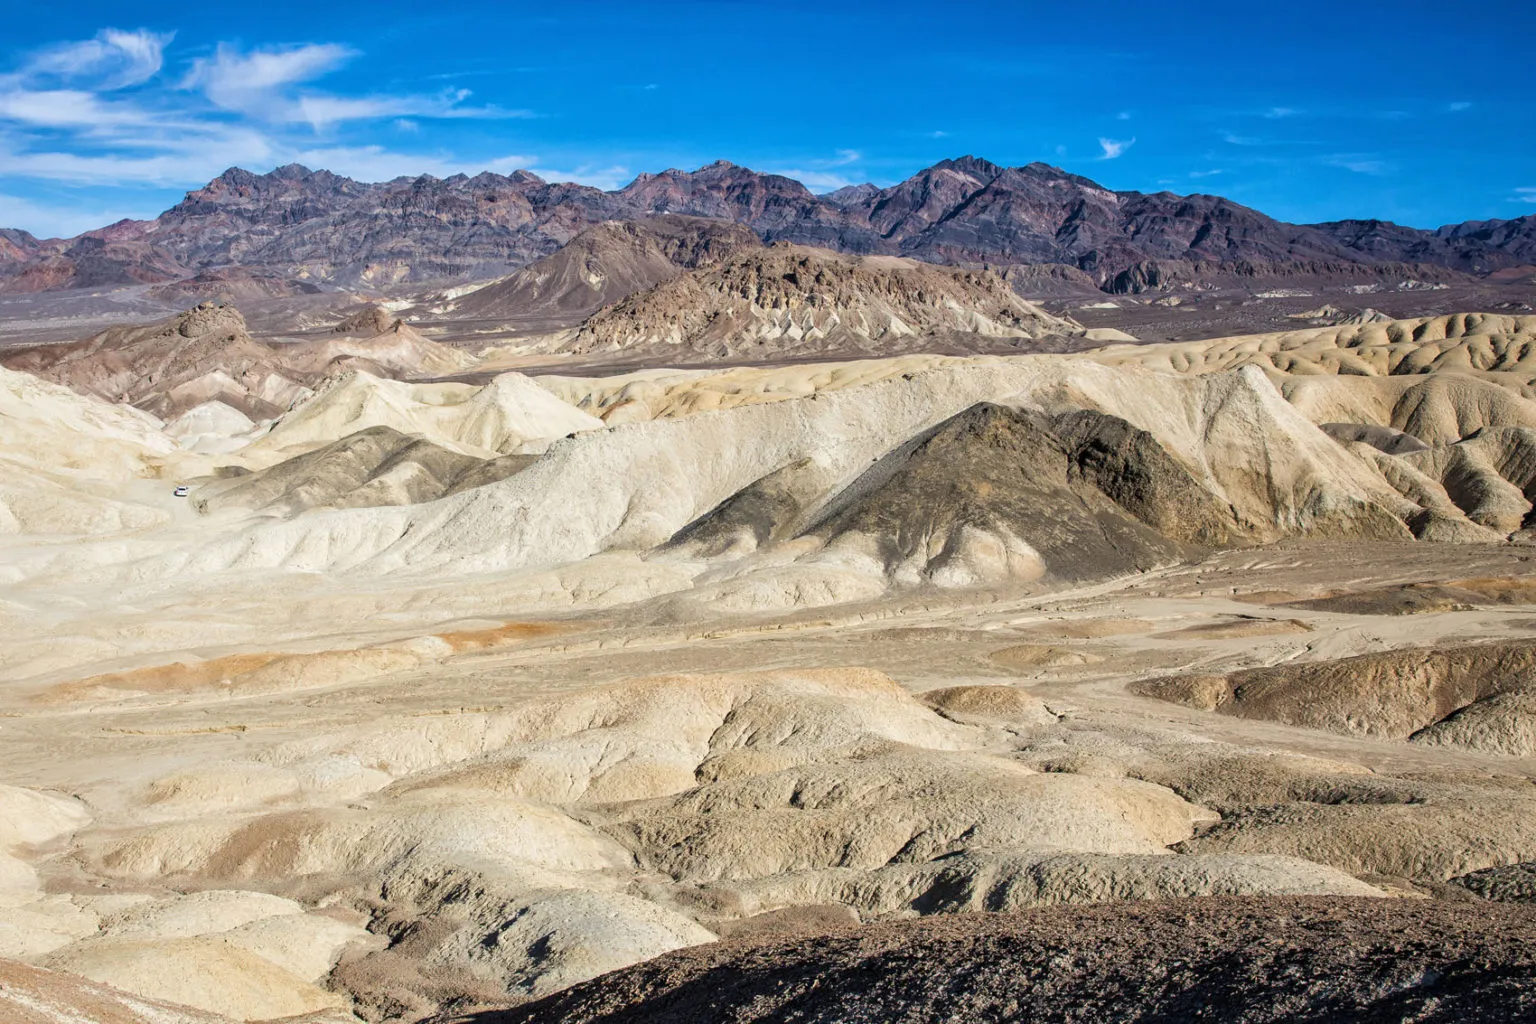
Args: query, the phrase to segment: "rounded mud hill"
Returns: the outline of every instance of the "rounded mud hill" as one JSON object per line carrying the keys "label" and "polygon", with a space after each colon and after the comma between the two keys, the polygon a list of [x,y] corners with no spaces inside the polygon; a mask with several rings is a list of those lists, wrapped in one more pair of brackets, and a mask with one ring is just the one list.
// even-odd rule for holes
{"label": "rounded mud hill", "polygon": [[951,1021],[1032,1022],[1218,1021],[1235,1024],[1277,1021],[1346,1024],[1373,1022],[1530,1021],[1536,1011],[1536,915],[1509,907],[1333,897],[1189,900],[973,915],[871,926],[807,940],[729,941],[677,952],[515,1009],[455,1018],[471,1024],[667,1024],[702,1021],[885,1024]]}

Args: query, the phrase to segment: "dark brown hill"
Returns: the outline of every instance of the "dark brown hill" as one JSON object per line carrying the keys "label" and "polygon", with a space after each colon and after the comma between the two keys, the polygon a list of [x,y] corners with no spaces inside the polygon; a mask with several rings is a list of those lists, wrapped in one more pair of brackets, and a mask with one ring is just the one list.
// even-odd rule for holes
{"label": "dark brown hill", "polygon": [[470,318],[523,317],[550,317],[570,319],[573,323],[601,308],[676,277],[688,270],[712,265],[743,249],[761,248],[762,243],[748,227],[727,221],[698,217],[666,215],[634,221],[607,221],[585,230],[557,252],[534,263],[506,279],[463,296],[452,305],[453,315]]}
{"label": "dark brown hill", "polygon": [[688,1024],[700,1021],[901,1024],[977,1021],[1029,1024],[1170,1024],[1174,1022],[1372,1024],[1530,1021],[1536,1010],[1536,918],[1522,907],[1393,899],[1272,897],[1183,900],[1048,908],[1022,913],[947,916],[786,938],[729,941],[677,951],[518,1008],[447,1018],[465,1024]]}
{"label": "dark brown hill", "polygon": [[1475,221],[1443,227],[1431,233],[1378,220],[1349,220],[1316,225],[1317,229],[1340,242],[1351,251],[1371,260],[1412,262],[1436,264],[1472,274],[1482,274],[1519,265],[1536,263],[1536,214],[1512,220]]}

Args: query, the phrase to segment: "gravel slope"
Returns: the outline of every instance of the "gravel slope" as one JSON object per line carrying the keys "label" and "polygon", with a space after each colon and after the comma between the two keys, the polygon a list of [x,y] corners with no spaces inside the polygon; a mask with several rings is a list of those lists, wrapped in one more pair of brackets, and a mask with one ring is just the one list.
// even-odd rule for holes
{"label": "gravel slope", "polygon": [[1110,904],[999,915],[972,915],[881,925],[814,938],[724,942],[676,952],[516,1009],[461,1018],[479,1024],[664,1024],[705,1021],[863,1024],[930,1021],[1107,1022],[1221,1021],[1227,1024],[1269,1022],[1530,1021],[1536,1006],[1536,914],[1517,908],[1425,901],[1334,898],[1253,898]]}

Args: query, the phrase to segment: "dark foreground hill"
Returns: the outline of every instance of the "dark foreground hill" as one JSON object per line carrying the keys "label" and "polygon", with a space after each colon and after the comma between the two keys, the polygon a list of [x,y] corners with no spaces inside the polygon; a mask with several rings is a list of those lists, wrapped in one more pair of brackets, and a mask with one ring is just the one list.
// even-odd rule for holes
{"label": "dark foreground hill", "polygon": [[1393,899],[1268,897],[1185,900],[1050,908],[1023,913],[963,915],[877,925],[819,936],[729,941],[681,950],[512,1010],[451,1018],[481,1024],[682,1024],[709,1021],[838,1024],[923,1024],[952,1021],[1045,1024],[1218,1021],[1224,1024],[1439,1022],[1511,1022],[1536,1020],[1536,914],[1507,906]]}

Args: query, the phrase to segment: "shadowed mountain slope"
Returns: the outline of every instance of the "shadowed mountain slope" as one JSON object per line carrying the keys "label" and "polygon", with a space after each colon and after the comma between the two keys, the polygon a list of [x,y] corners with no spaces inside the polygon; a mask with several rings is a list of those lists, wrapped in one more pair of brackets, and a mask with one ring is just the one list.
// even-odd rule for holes
{"label": "shadowed mountain slope", "polygon": [[1043,163],[1007,168],[970,156],[941,162],[887,188],[856,186],[818,197],[797,181],[719,161],[690,172],[675,169],[644,175],[613,193],[570,183],[550,183],[529,172],[438,178],[426,175],[370,184],[292,164],[261,175],[233,167],[153,221],[126,221],[70,239],[38,240],[23,232],[7,232],[0,262],[0,291],[28,291],[173,280],[224,267],[260,268],[267,277],[339,284],[389,285],[409,281],[462,281],[497,276],[545,257],[595,223],[672,214],[720,219],[746,225],[767,242],[788,241],[851,253],[901,255],[938,263],[1062,263],[1087,271],[1101,285],[1150,262],[1204,263],[1206,277],[1224,268],[1245,276],[1293,276],[1309,267],[1420,263],[1480,274],[1536,261],[1536,217],[1453,225],[1431,232],[1368,220],[1309,226],[1287,224],[1219,196],[1117,192]]}

